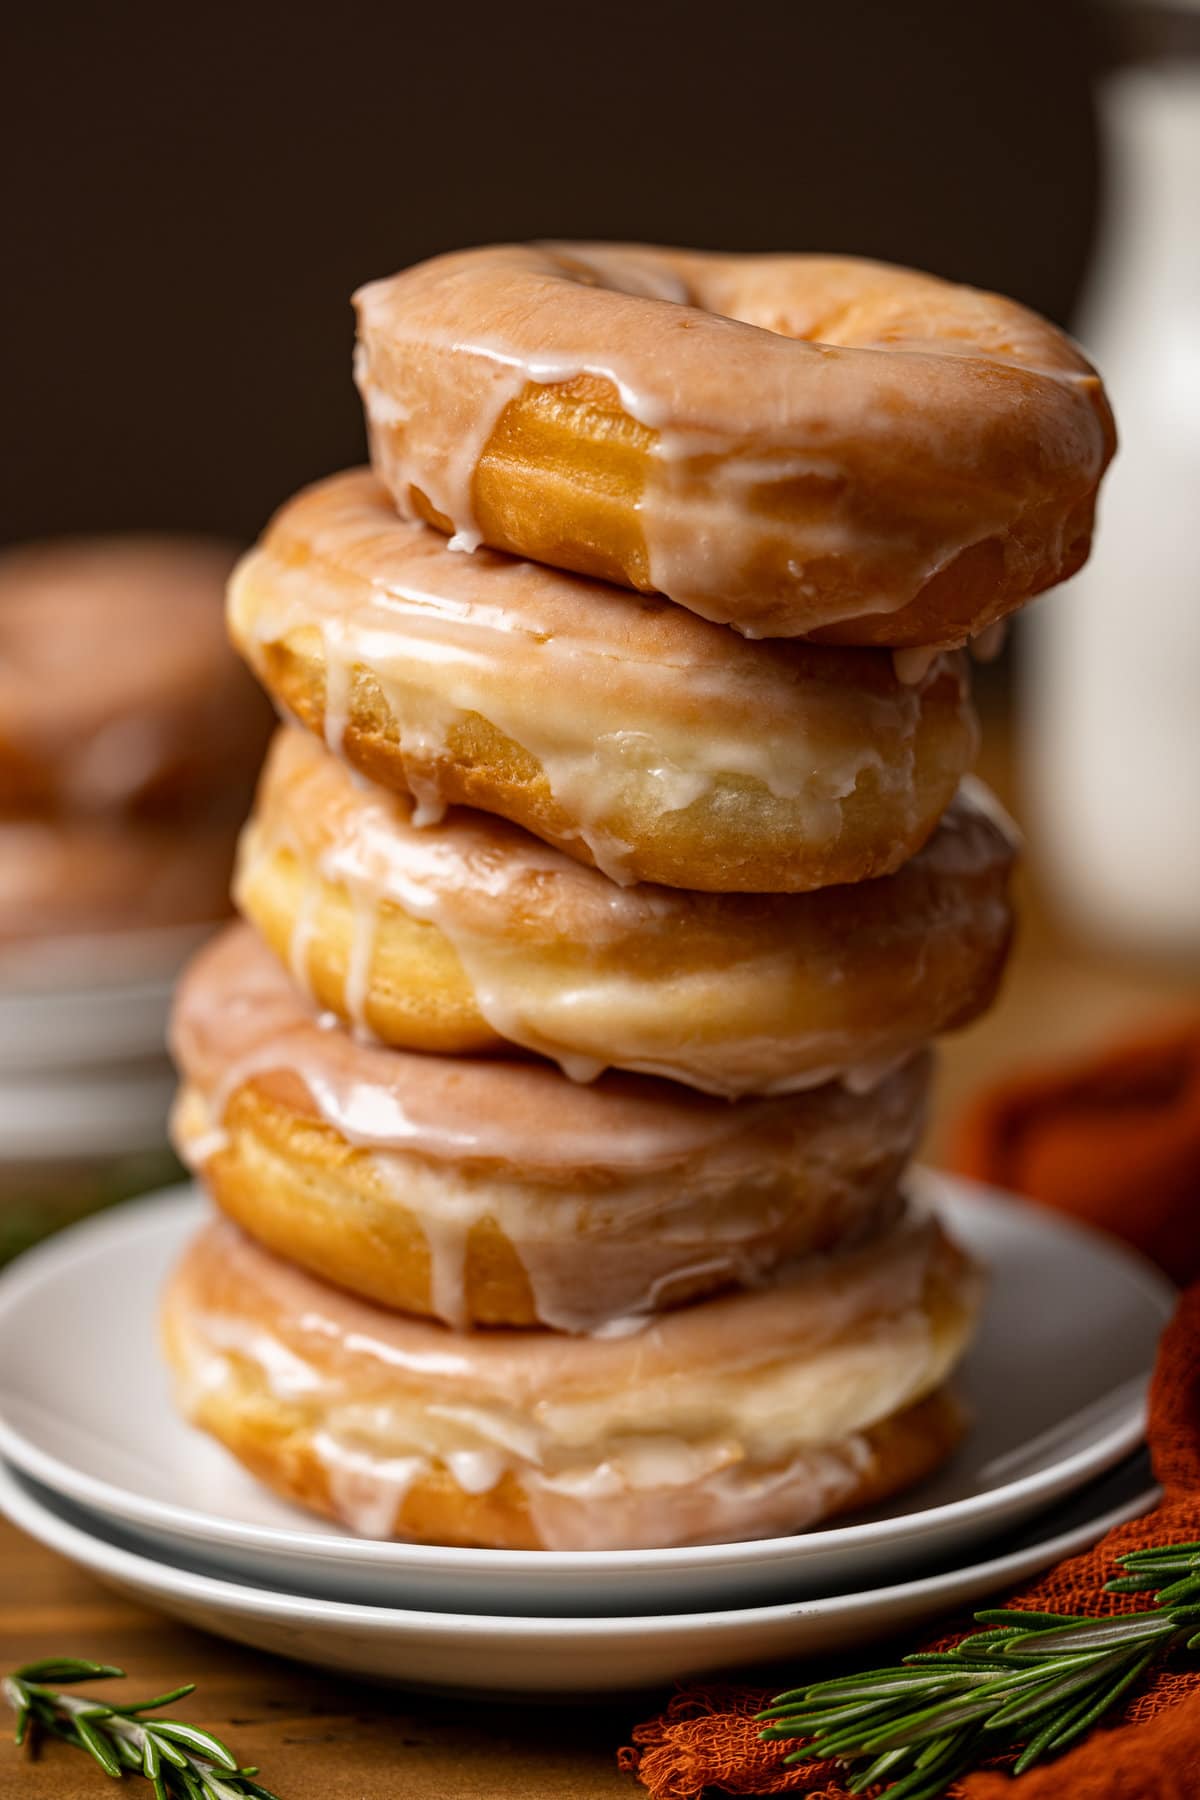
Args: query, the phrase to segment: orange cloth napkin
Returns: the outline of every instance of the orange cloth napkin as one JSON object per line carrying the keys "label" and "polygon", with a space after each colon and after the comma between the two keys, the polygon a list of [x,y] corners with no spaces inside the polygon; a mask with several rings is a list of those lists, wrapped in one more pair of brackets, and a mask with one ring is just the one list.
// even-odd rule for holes
{"label": "orange cloth napkin", "polygon": [[1200,1278],[1200,1020],[1190,1018],[1076,1064],[1007,1080],[986,1091],[965,1113],[952,1140],[948,1162],[961,1174],[1035,1198],[1125,1239],[1156,1262],[1181,1286]]}
{"label": "orange cloth napkin", "polygon": [[[1200,1275],[1200,1026],[1198,1022],[1117,1049],[1071,1071],[1006,1083],[981,1099],[964,1120],[956,1141],[955,1167],[980,1179],[1024,1190],[1126,1238],[1175,1274]],[[1053,1569],[999,1604],[1097,1615],[1138,1610],[1148,1597],[1102,1594],[1123,1552],[1161,1542],[1200,1540],[1200,1286],[1199,1280],[1184,1295],[1161,1343],[1151,1391],[1148,1441],[1163,1500],[1149,1515],[1111,1531],[1097,1546]],[[1097,1730],[1068,1754],[1013,1781],[1002,1772],[983,1770],[950,1791],[963,1800],[1194,1800],[1200,1795],[1200,1657],[1190,1656],[1153,1671],[1108,1728]],[[664,1714],[637,1727],[620,1759],[656,1800],[698,1800],[709,1789],[737,1795],[810,1794],[817,1800],[849,1800],[833,1766],[814,1764],[783,1767],[779,1745],[761,1743],[753,1717],[771,1698],[767,1691],[740,1686],[690,1686],[676,1695]],[[963,1621],[924,1647],[948,1643],[969,1626]]]}

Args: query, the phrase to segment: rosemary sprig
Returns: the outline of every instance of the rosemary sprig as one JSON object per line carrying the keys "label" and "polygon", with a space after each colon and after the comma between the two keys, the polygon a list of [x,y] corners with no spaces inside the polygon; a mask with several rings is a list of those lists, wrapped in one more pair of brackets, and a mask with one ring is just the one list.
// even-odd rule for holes
{"label": "rosemary sprig", "polygon": [[120,1705],[63,1693],[56,1684],[125,1676],[122,1669],[76,1658],[53,1658],[25,1665],[0,1681],[0,1691],[16,1714],[15,1742],[20,1745],[38,1731],[86,1750],[110,1778],[120,1779],[130,1772],[151,1782],[156,1800],[277,1800],[253,1778],[258,1770],[241,1766],[226,1745],[212,1734],[186,1722],[145,1716],[194,1692],[193,1682],[149,1699]]}
{"label": "rosemary sprig", "polygon": [[765,1740],[805,1740],[784,1759],[789,1763],[834,1761],[846,1766],[848,1791],[854,1795],[882,1782],[890,1800],[936,1800],[948,1786],[997,1752],[1019,1748],[1014,1775],[1060,1753],[1094,1726],[1156,1659],[1177,1648],[1200,1649],[1200,1542],[1133,1551],[1117,1559],[1125,1573],[1107,1584],[1106,1593],[1155,1592],[1154,1609],[1107,1618],[1013,1610],[983,1610],[973,1616],[983,1628],[947,1651],[913,1654],[896,1666],[823,1681],[780,1694],[760,1717]]}

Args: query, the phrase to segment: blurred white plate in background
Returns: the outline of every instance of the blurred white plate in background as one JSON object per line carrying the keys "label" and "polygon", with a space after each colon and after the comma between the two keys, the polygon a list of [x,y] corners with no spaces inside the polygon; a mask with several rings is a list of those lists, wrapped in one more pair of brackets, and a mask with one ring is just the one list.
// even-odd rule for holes
{"label": "blurred white plate in background", "polygon": [[214,923],[131,933],[116,932],[82,938],[46,938],[9,948],[0,960],[0,1073],[26,1077],[33,1073],[90,1067],[108,1070],[117,1062],[165,1054],[166,1028],[177,974],[195,949],[219,927]]}

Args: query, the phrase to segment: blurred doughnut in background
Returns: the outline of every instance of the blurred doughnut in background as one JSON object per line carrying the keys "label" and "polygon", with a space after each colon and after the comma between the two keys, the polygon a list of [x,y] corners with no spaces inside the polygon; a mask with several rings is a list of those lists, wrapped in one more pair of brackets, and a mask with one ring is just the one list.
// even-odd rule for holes
{"label": "blurred doughnut in background", "polygon": [[235,548],[202,537],[123,536],[53,539],[0,553],[0,1262],[47,1227],[172,1174],[164,1127],[171,1083],[162,1045],[168,996],[181,961],[229,911],[228,889],[236,838],[270,728],[270,710],[227,646],[222,595]]}

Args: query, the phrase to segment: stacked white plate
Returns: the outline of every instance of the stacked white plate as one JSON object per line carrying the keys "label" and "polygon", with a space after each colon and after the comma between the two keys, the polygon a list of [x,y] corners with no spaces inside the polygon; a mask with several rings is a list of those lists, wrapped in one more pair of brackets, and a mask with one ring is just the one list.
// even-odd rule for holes
{"label": "stacked white plate", "polygon": [[962,1449],[938,1476],[869,1515],[783,1539],[657,1551],[503,1552],[362,1541],[279,1502],[174,1414],[156,1342],[156,1299],[167,1269],[205,1212],[200,1196],[182,1187],[76,1227],[18,1261],[0,1280],[0,1508],[23,1529],[113,1586],[189,1623],[261,1648],[326,1667],[415,1686],[513,1693],[597,1694],[757,1663],[797,1660],[877,1642],[975,1604],[1096,1540],[1109,1526],[1145,1510],[1155,1498],[1141,1444],[1147,1376],[1174,1294],[1164,1279],[1117,1243],[1018,1200],[929,1175],[919,1181],[956,1235],[992,1270],[989,1307],[960,1383],[976,1422]]}
{"label": "stacked white plate", "polygon": [[164,1055],[166,1026],[174,986],[182,964],[215,928],[214,924],[32,941],[18,951],[10,945],[0,963],[0,1079],[139,1063],[148,1057]]}
{"label": "stacked white plate", "polygon": [[4,948],[0,958],[0,1264],[16,1247],[116,1198],[159,1185],[179,1169],[167,1142],[167,1120],[177,1080],[166,1054],[165,1040],[171,997],[181,965],[214,927],[191,926],[84,938],[52,938]]}

